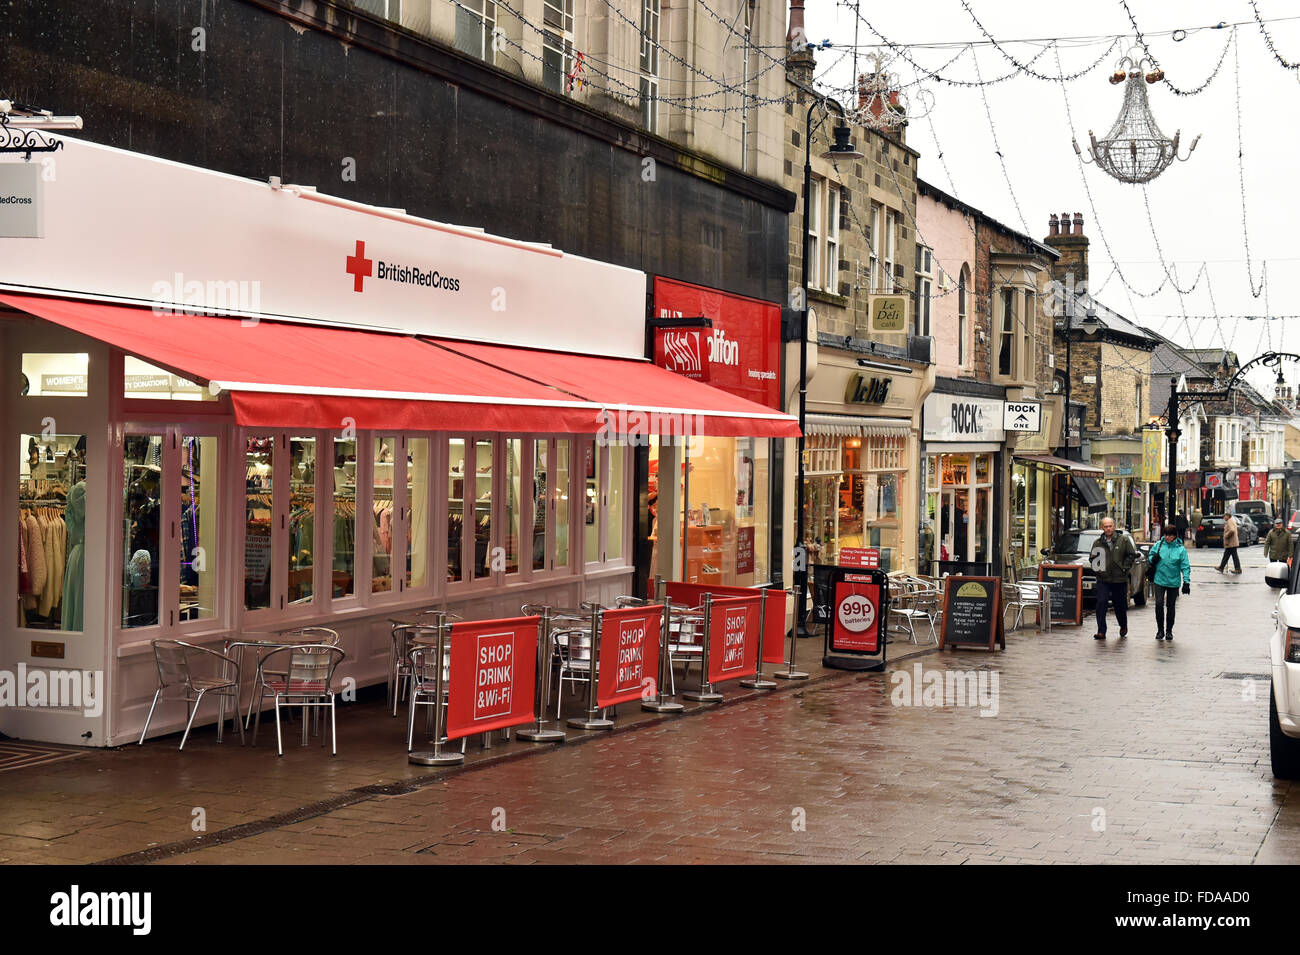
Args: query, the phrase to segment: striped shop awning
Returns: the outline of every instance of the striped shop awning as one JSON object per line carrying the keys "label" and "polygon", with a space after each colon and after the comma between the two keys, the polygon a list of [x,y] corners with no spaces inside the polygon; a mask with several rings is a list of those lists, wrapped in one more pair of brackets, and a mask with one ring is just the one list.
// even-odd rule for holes
{"label": "striped shop awning", "polygon": [[863,416],[823,414],[806,414],[806,434],[851,437],[902,437],[910,434],[911,426],[910,419],[901,419]]}

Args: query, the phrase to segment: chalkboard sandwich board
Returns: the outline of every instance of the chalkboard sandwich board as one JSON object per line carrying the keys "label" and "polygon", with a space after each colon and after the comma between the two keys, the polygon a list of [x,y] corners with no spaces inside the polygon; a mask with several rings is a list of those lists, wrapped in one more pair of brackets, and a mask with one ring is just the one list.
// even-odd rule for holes
{"label": "chalkboard sandwich board", "polygon": [[947,646],[985,646],[992,651],[996,643],[1005,649],[1005,637],[1002,626],[1002,582],[998,577],[979,577],[949,576],[945,578],[943,614],[939,645],[940,650]]}
{"label": "chalkboard sandwich board", "polygon": [[1078,564],[1039,564],[1038,580],[1050,583],[1050,608],[1049,612],[1052,623],[1069,623],[1077,626],[1083,623],[1083,566]]}

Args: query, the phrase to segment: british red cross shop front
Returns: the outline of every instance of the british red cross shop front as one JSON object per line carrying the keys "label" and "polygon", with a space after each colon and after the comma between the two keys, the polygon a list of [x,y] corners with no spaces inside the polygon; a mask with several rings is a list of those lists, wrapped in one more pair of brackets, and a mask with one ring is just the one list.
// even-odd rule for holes
{"label": "british red cross shop front", "polygon": [[[516,615],[524,602],[608,601],[634,589],[634,527],[639,516],[632,438],[647,438],[658,491],[652,569],[674,579],[747,584],[768,580],[771,439],[796,436],[798,423],[759,390],[723,390],[645,361],[647,276],[554,249],[334,198],[300,187],[247,180],[65,138],[56,181],[31,180],[39,215],[0,237],[0,441],[17,455],[0,475],[0,575],[14,584],[0,589],[0,672],[74,671],[100,683],[96,709],[15,704],[0,707],[0,732],[29,739],[102,746],[125,743],[140,734],[157,681],[150,641],[167,637],[215,647],[235,635],[318,624],[337,629],[347,658],[339,673],[363,685],[385,682],[392,614],[437,605],[473,618]],[[735,298],[679,284],[655,289],[664,311],[716,312],[724,337]],[[749,343],[762,387],[775,372],[779,308],[767,339]],[[180,729],[186,716],[181,705],[154,714],[151,735]],[[600,302],[601,321],[588,321],[568,303]]]}

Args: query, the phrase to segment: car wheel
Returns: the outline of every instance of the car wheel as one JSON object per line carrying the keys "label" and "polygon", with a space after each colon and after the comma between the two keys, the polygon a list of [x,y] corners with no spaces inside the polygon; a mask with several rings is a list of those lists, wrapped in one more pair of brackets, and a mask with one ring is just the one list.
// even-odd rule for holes
{"label": "car wheel", "polygon": [[1270,754],[1272,771],[1275,778],[1289,780],[1300,778],[1300,740],[1289,737],[1281,729],[1272,682],[1270,680]]}
{"label": "car wheel", "polygon": [[1143,581],[1139,583],[1137,591],[1133,596],[1133,601],[1135,606],[1140,607],[1145,606],[1147,600],[1145,582]]}

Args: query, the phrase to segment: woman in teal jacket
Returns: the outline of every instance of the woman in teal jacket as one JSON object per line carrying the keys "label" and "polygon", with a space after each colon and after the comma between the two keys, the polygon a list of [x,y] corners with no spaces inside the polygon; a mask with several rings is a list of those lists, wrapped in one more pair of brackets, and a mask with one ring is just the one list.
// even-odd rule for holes
{"label": "woman in teal jacket", "polygon": [[1155,566],[1154,581],[1157,640],[1166,639],[1172,641],[1176,604],[1181,584],[1181,593],[1190,593],[1190,562],[1183,541],[1179,539],[1176,527],[1172,524],[1166,524],[1163,529],[1164,538],[1150,549],[1149,560]]}

